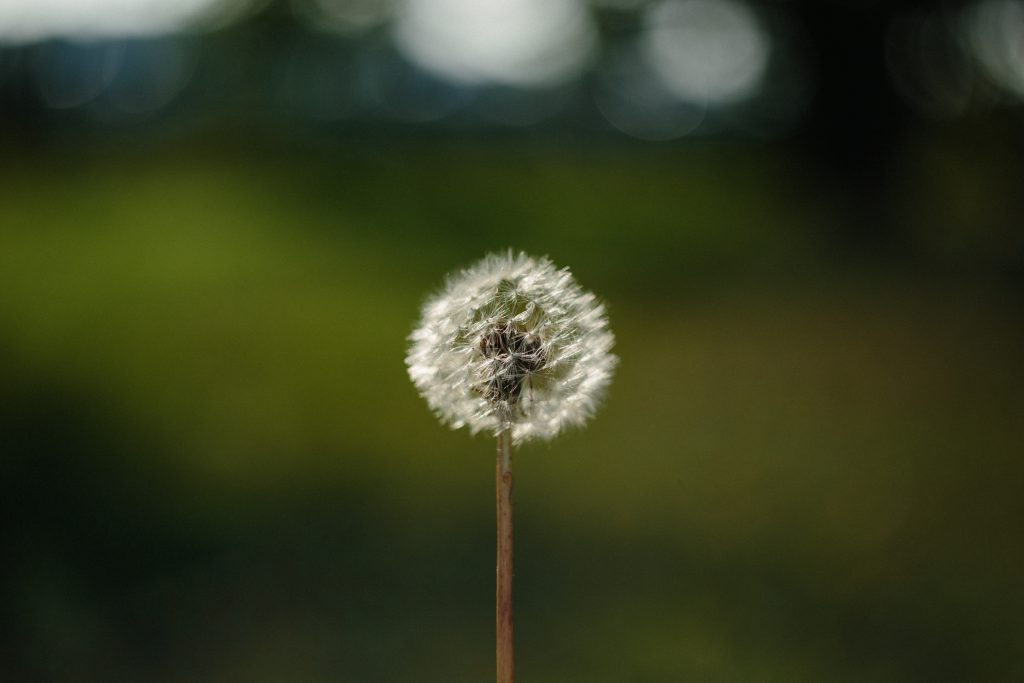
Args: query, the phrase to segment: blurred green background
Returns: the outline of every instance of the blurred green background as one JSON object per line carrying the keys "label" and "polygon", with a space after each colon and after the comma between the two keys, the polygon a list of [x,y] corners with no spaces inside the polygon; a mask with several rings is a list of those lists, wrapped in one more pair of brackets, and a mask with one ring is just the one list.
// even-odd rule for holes
{"label": "blurred green background", "polygon": [[[407,379],[402,357],[422,301],[454,269],[507,246],[550,256],[606,301],[621,363],[603,409],[588,428],[516,453],[518,670],[523,682],[798,681],[1012,681],[1024,679],[1024,501],[1024,313],[1021,104],[998,97],[939,121],[916,112],[868,65],[853,80],[879,98],[862,131],[851,131],[821,52],[816,100],[784,130],[753,136],[726,125],[660,142],[634,141],[574,109],[530,126],[483,123],[472,117],[416,125],[371,115],[325,124],[250,105],[264,90],[242,78],[229,89],[114,123],[86,105],[53,109],[29,76],[54,42],[3,49],[0,179],[0,599],[0,679],[7,681],[483,681],[493,679],[493,443],[440,427]],[[298,32],[279,2],[199,38],[207,60],[268,56],[260,38]],[[815,10],[792,4],[813,45],[856,31],[866,16],[887,37],[892,11],[833,5],[848,20],[818,37]],[[376,38],[344,38],[338,43],[357,53]],[[605,24],[625,14],[596,9]]]}

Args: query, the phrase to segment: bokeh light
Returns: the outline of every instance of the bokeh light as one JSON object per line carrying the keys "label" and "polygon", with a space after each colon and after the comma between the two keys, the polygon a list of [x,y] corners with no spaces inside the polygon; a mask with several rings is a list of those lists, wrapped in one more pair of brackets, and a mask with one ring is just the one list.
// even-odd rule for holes
{"label": "bokeh light", "polygon": [[100,103],[107,106],[103,112],[110,118],[131,117],[153,113],[168,105],[178,96],[191,80],[198,62],[197,46],[187,41],[174,37],[127,42],[118,48],[120,62]]}
{"label": "bokeh light", "polygon": [[964,26],[966,39],[974,55],[988,77],[995,85],[1018,98],[1024,98],[1024,3],[1019,0],[982,0],[966,11]]}
{"label": "bokeh light", "polygon": [[87,44],[57,43],[37,52],[35,61],[37,86],[43,101],[50,107],[57,109],[71,108],[83,105],[95,99],[109,83],[120,61],[118,52],[112,45],[91,43]]}
{"label": "bokeh light", "polygon": [[0,43],[27,43],[53,38],[95,39],[100,38],[156,35],[178,31],[201,23],[207,26],[222,24],[259,4],[249,0],[115,0],[3,0],[0,4]]}
{"label": "bokeh light", "polygon": [[44,103],[55,110],[88,106],[99,119],[114,121],[134,118],[158,111],[173,101],[191,80],[198,63],[198,47],[187,38],[171,36],[83,43],[51,42],[38,47],[34,52],[36,87]]}
{"label": "bokeh light", "polygon": [[653,68],[674,95],[685,101],[724,104],[746,99],[756,94],[761,86],[771,51],[771,40],[752,9],[738,0],[667,0],[649,8],[646,16],[647,30],[644,43],[645,53]]}
{"label": "bokeh light", "polygon": [[578,75],[585,66],[595,43],[595,30],[586,6],[577,0],[409,0],[400,7],[396,22],[395,37],[399,49],[415,63],[444,78],[467,85],[492,83],[524,87],[542,86],[566,81]]}
{"label": "bokeh light", "polygon": [[637,40],[620,47],[604,59],[599,67],[593,96],[595,104],[603,116],[614,128],[634,138],[650,141],[664,141],[678,138],[694,132],[705,119],[707,108],[705,101],[681,101],[670,92],[643,58]]}

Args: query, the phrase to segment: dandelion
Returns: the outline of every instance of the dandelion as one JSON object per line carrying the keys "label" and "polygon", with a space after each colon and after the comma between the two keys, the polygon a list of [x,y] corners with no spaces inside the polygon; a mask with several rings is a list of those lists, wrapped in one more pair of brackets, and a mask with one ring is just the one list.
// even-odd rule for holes
{"label": "dandelion", "polygon": [[615,339],[609,330],[603,305],[591,294],[580,287],[567,269],[559,269],[547,259],[509,253],[488,255],[477,264],[449,278],[444,290],[426,302],[420,324],[410,336],[411,346],[406,360],[410,378],[439,418],[454,429],[465,427],[472,433],[489,432],[498,438],[497,497],[498,534],[497,637],[498,683],[514,682],[512,611],[512,445],[535,439],[549,440],[568,428],[584,424],[594,413],[618,360],[610,353]]}
{"label": "dandelion", "polygon": [[508,253],[488,256],[470,268],[449,279],[443,291],[425,304],[421,324],[412,334],[407,362],[411,379],[441,420],[454,428],[467,427],[473,434],[486,430],[497,436],[509,430],[516,445],[532,438],[551,439],[568,427],[582,425],[594,412],[617,361],[610,352],[614,339],[608,328],[604,308],[592,294],[581,289],[567,269],[559,269],[548,260]]}

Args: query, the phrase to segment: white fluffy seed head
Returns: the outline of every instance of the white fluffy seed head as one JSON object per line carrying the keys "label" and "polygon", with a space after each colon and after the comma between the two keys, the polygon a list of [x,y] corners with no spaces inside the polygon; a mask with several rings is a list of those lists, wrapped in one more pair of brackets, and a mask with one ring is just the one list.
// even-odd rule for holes
{"label": "white fluffy seed head", "polygon": [[410,336],[411,344],[406,361],[410,378],[441,420],[454,429],[465,426],[474,434],[484,430],[496,434],[510,428],[515,443],[534,438],[551,439],[567,427],[582,425],[596,409],[618,359],[610,352],[615,340],[608,327],[604,306],[577,284],[567,269],[559,269],[546,258],[535,258],[510,252],[489,255],[473,266],[450,277],[444,289],[425,303],[420,323]]}

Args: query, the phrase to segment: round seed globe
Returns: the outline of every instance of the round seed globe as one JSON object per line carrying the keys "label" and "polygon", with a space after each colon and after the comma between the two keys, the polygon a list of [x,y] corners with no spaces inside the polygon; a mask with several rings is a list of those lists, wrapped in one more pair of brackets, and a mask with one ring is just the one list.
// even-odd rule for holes
{"label": "round seed globe", "polygon": [[496,435],[509,430],[515,443],[535,438],[550,439],[568,427],[582,425],[595,412],[618,359],[610,352],[615,339],[608,327],[605,309],[593,294],[581,288],[567,269],[560,269],[547,259],[511,253],[491,254],[472,266],[449,277],[442,291],[425,302],[420,323],[410,336],[411,345],[406,360],[410,378],[439,418],[454,429],[466,426],[473,434],[486,430]]}

